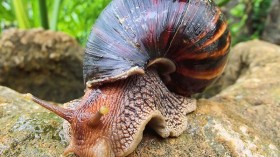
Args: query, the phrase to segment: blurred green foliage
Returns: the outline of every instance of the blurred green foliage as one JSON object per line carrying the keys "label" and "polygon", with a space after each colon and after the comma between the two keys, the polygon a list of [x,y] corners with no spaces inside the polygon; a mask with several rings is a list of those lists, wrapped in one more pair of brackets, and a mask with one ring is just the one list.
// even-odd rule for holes
{"label": "blurred green foliage", "polygon": [[218,6],[222,7],[223,8],[224,6],[224,12],[228,12],[227,16],[228,22],[232,36],[232,40],[233,44],[243,41],[260,38],[264,29],[267,15],[268,16],[270,5],[271,7],[272,0],[234,0],[235,3],[234,3],[230,5],[228,4],[234,1],[232,0],[215,0]]}
{"label": "blurred green foliage", "polygon": [[104,8],[112,0],[81,0],[77,1],[63,0],[0,0],[0,33],[4,29],[12,27],[25,28],[25,29],[37,27],[42,27],[48,29],[56,30],[65,32],[76,38],[80,43],[85,44],[88,35],[90,31],[93,24],[100,13]]}
{"label": "blurred green foliage", "polygon": [[[25,28],[41,27],[48,29],[56,30],[65,32],[71,35],[84,45],[87,39],[87,37],[95,20],[103,9],[111,0],[81,0],[77,1],[63,0],[0,0],[0,32],[6,28],[12,27]],[[272,0],[213,0],[228,13],[226,14],[232,35],[233,42],[234,44],[242,41],[258,38],[260,37],[264,28],[265,20]],[[233,2],[237,5],[228,8],[228,4]]]}

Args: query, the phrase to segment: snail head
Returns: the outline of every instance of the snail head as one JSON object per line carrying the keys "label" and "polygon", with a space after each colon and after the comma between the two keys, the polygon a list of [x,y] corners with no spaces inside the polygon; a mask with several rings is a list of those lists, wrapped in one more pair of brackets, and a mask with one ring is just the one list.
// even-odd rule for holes
{"label": "snail head", "polygon": [[57,106],[46,102],[35,97],[30,94],[26,94],[26,98],[30,99],[47,109],[53,112],[64,119],[69,122],[71,128],[69,133],[70,139],[70,143],[68,147],[64,150],[64,155],[68,155],[70,153],[74,153],[80,156],[89,157],[110,156],[114,156],[111,145],[109,134],[108,126],[112,118],[109,114],[109,109],[108,105],[104,104],[104,98],[102,98],[100,93],[94,90],[88,90],[85,95],[83,99],[77,103],[72,105],[76,106],[75,109],[68,109]]}

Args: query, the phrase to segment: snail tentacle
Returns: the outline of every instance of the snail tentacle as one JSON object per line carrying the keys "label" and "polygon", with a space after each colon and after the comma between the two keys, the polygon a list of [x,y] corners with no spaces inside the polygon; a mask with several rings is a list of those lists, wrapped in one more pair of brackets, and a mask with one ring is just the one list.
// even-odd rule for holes
{"label": "snail tentacle", "polygon": [[100,121],[101,117],[109,112],[109,108],[105,106],[101,106],[98,112],[90,116],[88,123],[88,125],[92,126],[93,127],[97,125]]}
{"label": "snail tentacle", "polygon": [[59,105],[55,105],[48,103],[47,102],[40,99],[28,93],[28,94],[25,95],[26,98],[31,100],[35,102],[45,108],[53,112],[57,115],[66,120],[69,122],[72,120],[73,114],[73,110],[66,109],[58,106]]}

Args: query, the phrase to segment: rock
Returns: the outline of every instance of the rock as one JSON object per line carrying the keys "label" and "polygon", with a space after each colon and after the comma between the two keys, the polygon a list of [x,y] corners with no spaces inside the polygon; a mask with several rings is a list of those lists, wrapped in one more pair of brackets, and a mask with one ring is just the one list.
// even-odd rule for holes
{"label": "rock", "polygon": [[[160,137],[150,129],[145,130],[143,139],[138,147],[129,157],[135,157],[164,156],[168,157],[179,156],[252,156],[269,156],[276,157],[280,156],[280,79],[280,47],[272,44],[256,40],[236,45],[232,50],[227,70],[221,80],[229,80],[219,84],[226,88],[216,95],[211,98],[198,100],[198,109],[188,116],[189,125],[186,131],[182,135],[177,138],[170,138],[164,139]],[[38,106],[30,101],[25,100],[22,95],[5,87],[0,87],[0,123],[5,125],[0,125],[0,153],[4,156],[59,156],[63,151],[65,144],[61,131],[61,119]]]}
{"label": "rock", "polygon": [[23,30],[9,29],[2,33],[0,40],[0,85],[6,86],[24,93],[28,92],[32,93],[41,98],[58,102],[65,102],[78,97],[83,94],[82,61],[82,54],[83,50],[73,38],[63,33],[59,32],[47,31],[40,29]]}
{"label": "rock", "polygon": [[19,156],[58,156],[62,153],[65,146],[61,140],[61,128],[62,119],[51,113],[47,112],[37,105],[32,102],[25,100],[22,94],[20,94],[6,87],[0,86],[0,150],[0,156],[10,157]]}

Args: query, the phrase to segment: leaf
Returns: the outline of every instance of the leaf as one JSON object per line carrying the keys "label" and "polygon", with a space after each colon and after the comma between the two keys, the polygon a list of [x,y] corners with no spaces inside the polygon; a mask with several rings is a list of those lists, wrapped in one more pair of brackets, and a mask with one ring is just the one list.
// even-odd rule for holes
{"label": "leaf", "polygon": [[13,0],[13,4],[15,9],[14,10],[18,24],[20,28],[30,28],[31,26],[31,24],[29,22],[26,10],[24,8],[25,4],[23,3],[26,1],[18,0]]}

